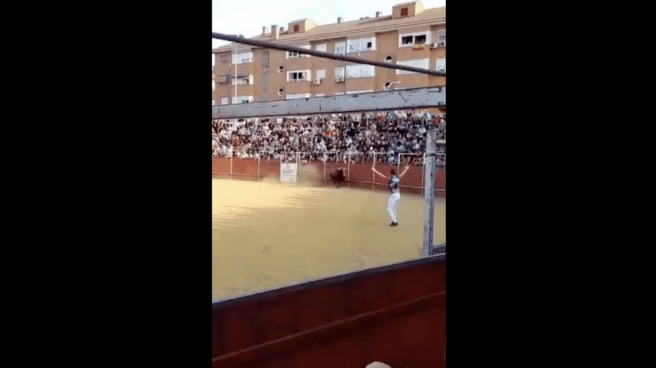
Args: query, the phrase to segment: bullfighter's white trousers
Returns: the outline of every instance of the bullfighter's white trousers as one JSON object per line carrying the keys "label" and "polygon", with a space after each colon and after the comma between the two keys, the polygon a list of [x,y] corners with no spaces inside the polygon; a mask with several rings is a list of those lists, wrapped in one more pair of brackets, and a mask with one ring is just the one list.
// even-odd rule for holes
{"label": "bullfighter's white trousers", "polygon": [[387,211],[392,221],[392,222],[396,223],[397,221],[397,208],[400,201],[400,193],[392,193],[389,198],[387,206]]}

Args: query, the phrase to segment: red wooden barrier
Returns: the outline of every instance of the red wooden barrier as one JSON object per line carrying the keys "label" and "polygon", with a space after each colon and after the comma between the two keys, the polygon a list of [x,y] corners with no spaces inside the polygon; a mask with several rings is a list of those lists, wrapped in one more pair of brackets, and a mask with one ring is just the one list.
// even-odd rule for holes
{"label": "red wooden barrier", "polygon": [[212,306],[212,367],[287,367],[294,368],[317,367],[363,367],[374,361],[381,361],[393,367],[444,367],[445,346],[446,280],[446,255],[440,255],[352,273],[216,303]]}
{"label": "red wooden barrier", "polygon": [[[263,178],[272,178],[279,181],[280,175],[280,162],[272,160],[259,160],[259,177],[258,173],[258,159],[244,159],[232,158],[232,176],[230,158],[212,158],[212,175],[219,177],[232,177],[233,179],[256,180]],[[330,173],[339,168],[343,168],[345,177],[348,178],[349,183],[344,185],[352,187],[381,190],[387,191],[387,181],[376,174],[372,176],[372,163],[349,164],[342,162],[326,162],[324,175],[324,163],[320,161],[313,161],[302,164],[304,167],[313,166],[314,172],[318,173],[317,179],[323,176],[325,181],[330,180]],[[423,185],[422,178],[422,167],[412,166],[401,181],[403,192],[421,194]],[[435,188],[442,191],[446,190],[446,171],[442,169],[436,170]],[[396,170],[399,175],[403,171],[403,167],[380,164],[376,164],[376,170],[388,176],[392,168]],[[318,182],[316,184],[326,184]]]}

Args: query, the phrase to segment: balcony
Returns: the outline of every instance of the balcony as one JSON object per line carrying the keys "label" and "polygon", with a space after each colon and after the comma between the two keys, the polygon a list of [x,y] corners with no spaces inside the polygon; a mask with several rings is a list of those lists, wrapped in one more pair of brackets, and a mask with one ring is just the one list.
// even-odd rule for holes
{"label": "balcony", "polygon": [[252,74],[238,74],[236,78],[234,77],[236,76],[230,76],[230,86],[234,86],[235,84],[239,86],[242,85],[253,85],[254,83]]}

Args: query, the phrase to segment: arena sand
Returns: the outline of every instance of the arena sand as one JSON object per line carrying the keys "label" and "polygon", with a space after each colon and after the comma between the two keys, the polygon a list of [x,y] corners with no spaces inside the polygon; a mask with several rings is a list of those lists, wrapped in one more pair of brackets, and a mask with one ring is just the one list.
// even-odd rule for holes
{"label": "arena sand", "polygon": [[[256,182],[212,178],[212,300],[219,300],[349,272],[418,258],[423,234],[423,198],[417,195],[403,194],[397,212],[399,226],[392,229],[386,209],[389,193],[362,189],[284,185],[271,180]],[[435,204],[434,227],[434,243],[445,242],[445,198],[437,198]]]}

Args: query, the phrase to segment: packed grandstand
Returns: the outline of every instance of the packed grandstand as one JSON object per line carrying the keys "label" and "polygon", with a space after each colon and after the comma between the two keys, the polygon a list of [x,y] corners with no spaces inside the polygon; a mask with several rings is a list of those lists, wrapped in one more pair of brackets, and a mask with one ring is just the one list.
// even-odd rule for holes
{"label": "packed grandstand", "polygon": [[[387,112],[375,114],[342,114],[268,118],[235,119],[231,120],[212,119],[212,157],[232,157],[290,161],[296,159],[296,152],[302,152],[305,160],[347,161],[350,156],[352,160],[363,161],[371,161],[375,158],[377,162],[394,164],[399,158],[399,153],[421,155],[426,150],[426,129],[423,123],[428,115],[424,113]],[[438,140],[446,141],[446,115],[437,115],[431,119],[436,128]],[[441,144],[438,148],[437,165],[446,165],[446,146]],[[415,164],[420,165],[422,160],[414,160]]]}

